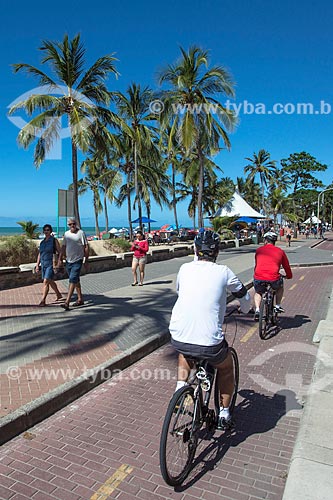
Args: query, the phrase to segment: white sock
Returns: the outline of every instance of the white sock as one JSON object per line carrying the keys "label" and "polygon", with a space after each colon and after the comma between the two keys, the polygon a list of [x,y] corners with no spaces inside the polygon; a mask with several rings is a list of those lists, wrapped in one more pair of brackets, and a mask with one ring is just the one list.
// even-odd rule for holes
{"label": "white sock", "polygon": [[231,417],[229,411],[229,407],[225,408],[226,407],[220,407],[219,417],[221,417],[225,419],[225,420],[229,420]]}
{"label": "white sock", "polygon": [[276,303],[276,307],[280,308],[281,306],[281,305]]}
{"label": "white sock", "polygon": [[176,387],[175,392],[179,389],[185,386],[186,384],[186,382],[184,381],[177,381],[177,383]]}
{"label": "white sock", "polygon": [[255,312],[258,313],[260,312],[259,308],[256,308]]}

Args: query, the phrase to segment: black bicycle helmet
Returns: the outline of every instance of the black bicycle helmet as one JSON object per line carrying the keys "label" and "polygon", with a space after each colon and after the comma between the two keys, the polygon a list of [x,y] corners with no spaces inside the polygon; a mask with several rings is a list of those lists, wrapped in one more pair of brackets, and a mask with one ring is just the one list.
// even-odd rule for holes
{"label": "black bicycle helmet", "polygon": [[272,231],[268,231],[268,232],[264,234],[264,239],[268,240],[267,241],[273,242],[275,243],[276,242],[278,237],[277,234]]}
{"label": "black bicycle helmet", "polygon": [[195,247],[199,256],[207,256],[211,257],[215,256],[219,249],[220,241],[220,236],[216,233],[210,230],[200,231],[197,235],[194,240]]}

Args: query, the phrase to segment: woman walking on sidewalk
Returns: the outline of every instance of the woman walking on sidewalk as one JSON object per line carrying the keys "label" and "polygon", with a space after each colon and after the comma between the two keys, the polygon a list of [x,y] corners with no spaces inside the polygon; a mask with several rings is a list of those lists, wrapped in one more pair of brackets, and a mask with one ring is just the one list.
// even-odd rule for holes
{"label": "woman walking on sidewalk", "polygon": [[136,239],[133,243],[131,247],[131,251],[134,251],[133,259],[132,264],[133,281],[132,286],[138,285],[137,274],[137,269],[139,266],[140,276],[140,281],[139,286],[143,285],[145,265],[146,263],[146,255],[149,248],[148,241],[144,239],[143,232],[139,230],[136,234]]}
{"label": "woman walking on sidewalk", "polygon": [[40,243],[39,252],[36,265],[36,272],[38,272],[41,265],[41,269],[43,282],[43,295],[39,306],[42,307],[46,305],[46,299],[50,286],[56,294],[56,302],[61,302],[63,298],[54,280],[53,258],[54,254],[60,254],[60,246],[58,241],[52,234],[53,230],[51,224],[44,224],[43,229],[45,237]]}

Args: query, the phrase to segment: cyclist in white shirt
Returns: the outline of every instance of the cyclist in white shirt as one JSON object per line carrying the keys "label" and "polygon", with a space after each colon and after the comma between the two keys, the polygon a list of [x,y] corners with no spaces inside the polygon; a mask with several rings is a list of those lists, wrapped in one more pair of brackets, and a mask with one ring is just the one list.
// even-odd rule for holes
{"label": "cyclist in white shirt", "polygon": [[169,328],[171,335],[171,343],[179,353],[178,366],[178,378],[176,390],[185,385],[191,368],[186,356],[209,360],[210,363],[218,369],[218,382],[220,389],[220,411],[218,428],[225,428],[231,426],[231,418],[229,412],[229,406],[234,384],[232,360],[222,328],[226,307],[227,289],[239,300],[242,312],[246,313],[251,309],[250,297],[245,287],[235,274],[226,265],[219,265],[215,263],[219,250],[220,238],[218,234],[207,230],[195,236],[195,249],[198,259],[182,265],[177,276],[177,284],[178,298],[173,308]]}

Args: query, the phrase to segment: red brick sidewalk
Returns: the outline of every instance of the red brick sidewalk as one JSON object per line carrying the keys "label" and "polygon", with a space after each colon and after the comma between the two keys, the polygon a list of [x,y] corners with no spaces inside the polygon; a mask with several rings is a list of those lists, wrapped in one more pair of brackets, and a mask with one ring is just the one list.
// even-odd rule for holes
{"label": "red brick sidewalk", "polygon": [[[17,366],[13,362],[13,368],[10,372],[10,377],[6,373],[0,374],[0,418],[11,413],[19,408],[65,383],[79,377],[87,370],[91,370],[120,353],[119,349],[114,342],[105,342],[104,335],[93,340],[89,339],[76,344],[72,344],[66,348],[54,354],[21,366]],[[38,306],[42,292],[42,282],[34,285],[1,291],[2,304],[1,309],[1,317],[14,317],[41,310]],[[54,308],[59,309],[59,304],[52,304],[56,297],[51,291],[48,296],[48,304],[47,309]],[[59,284],[59,289],[65,296],[66,290],[63,285]]]}
{"label": "red brick sidewalk", "polygon": [[[29,313],[35,309],[40,310],[38,306],[42,296],[43,284],[41,283],[35,283],[37,284],[26,286],[1,291],[0,319],[7,317],[12,317]],[[55,293],[51,290],[50,291],[47,298],[48,307],[59,307],[59,304],[54,304],[56,297]],[[60,291],[65,297],[67,293],[67,290],[61,282],[56,283]]]}

